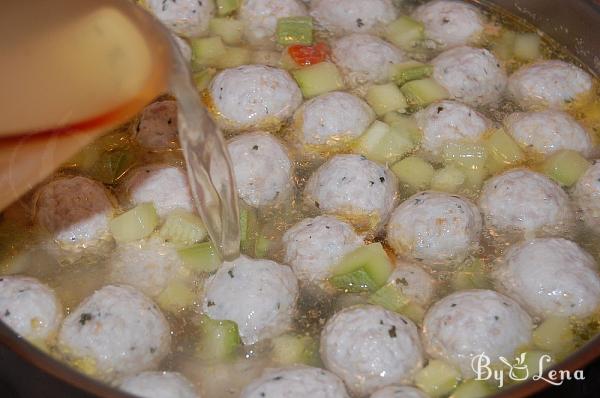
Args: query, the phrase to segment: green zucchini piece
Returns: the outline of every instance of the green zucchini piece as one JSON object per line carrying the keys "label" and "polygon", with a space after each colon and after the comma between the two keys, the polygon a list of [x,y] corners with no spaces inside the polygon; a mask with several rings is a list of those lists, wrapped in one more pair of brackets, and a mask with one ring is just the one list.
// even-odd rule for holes
{"label": "green zucchini piece", "polygon": [[240,225],[241,251],[247,254],[251,254],[254,251],[257,238],[258,222],[256,210],[248,206],[240,205]]}
{"label": "green zucchini piece", "polygon": [[224,69],[237,67],[243,65],[249,64],[251,59],[251,53],[249,49],[242,47],[227,47],[224,56],[222,57],[216,62],[214,64],[217,68]]}
{"label": "green zucchini piece", "polygon": [[410,105],[419,108],[424,107],[434,102],[449,98],[449,92],[432,78],[426,78],[417,80],[410,81],[402,86],[401,90]]}
{"label": "green zucchini piece", "polygon": [[415,156],[410,156],[392,165],[391,170],[397,177],[400,183],[406,186],[413,191],[419,191],[428,189],[431,183],[434,173],[434,169],[431,164],[419,157]]}
{"label": "green zucchini piece", "polygon": [[482,262],[478,259],[474,259],[466,262],[462,267],[453,273],[450,283],[454,290],[481,289],[487,289],[491,288],[491,282],[489,278],[489,272],[483,266]]}
{"label": "green zucchini piece", "polygon": [[232,358],[241,346],[241,339],[239,335],[238,327],[235,322],[226,320],[213,320],[206,315],[202,315],[200,323],[200,340],[197,346],[197,354],[202,360],[212,362],[221,362]]}
{"label": "green zucchini piece", "polygon": [[502,129],[496,130],[485,139],[485,147],[489,156],[486,166],[492,173],[494,173],[508,167],[515,165],[524,161],[525,157],[525,153],[513,138]]}
{"label": "green zucchini piece", "polygon": [[402,16],[388,25],[387,25],[384,32],[384,37],[390,42],[403,49],[412,49],[421,41],[425,38],[425,31],[424,24],[407,16]]}
{"label": "green zucchini piece", "polygon": [[515,58],[525,61],[532,61],[537,59],[541,57],[541,37],[536,33],[522,33],[515,36],[514,42],[513,51]]}
{"label": "green zucchini piece", "polygon": [[158,215],[152,203],[145,203],[139,205],[132,209],[116,217],[110,221],[109,228],[114,239],[118,242],[130,242],[145,238],[151,234],[158,225],[159,221]]}
{"label": "green zucchini piece", "polygon": [[414,117],[405,115],[395,112],[391,112],[384,115],[383,120],[386,123],[390,126],[390,128],[398,132],[407,137],[416,145],[420,143],[422,139],[422,133],[417,124]]}
{"label": "green zucchini piece", "polygon": [[225,16],[230,14],[237,10],[240,6],[240,0],[216,0],[217,12],[219,16]]}
{"label": "green zucchini piece", "polygon": [[135,155],[130,150],[124,149],[115,150],[103,152],[88,172],[91,178],[106,184],[115,184],[135,162]]}
{"label": "green zucchini piece", "polygon": [[342,275],[337,275],[330,278],[329,281],[335,288],[345,292],[350,293],[373,292],[377,290],[377,285],[370,276],[362,267],[356,270]]}
{"label": "green zucchini piece", "polygon": [[222,262],[222,260],[219,255],[210,242],[205,242],[187,248],[179,249],[177,252],[185,267],[186,267],[194,272],[201,273],[210,273],[216,271],[219,266]]}
{"label": "green zucchini piece", "polygon": [[376,120],[358,140],[355,145],[354,152],[362,155],[371,160],[382,163],[390,163],[400,158],[413,149],[415,145],[407,134],[403,134],[398,128],[391,128],[387,124]]}
{"label": "green zucchini piece", "polygon": [[176,314],[185,309],[188,308],[194,304],[197,297],[193,290],[192,286],[185,282],[176,280],[168,284],[168,286],[161,292],[157,298],[158,305],[164,310]]}
{"label": "green zucchini piece", "polygon": [[591,165],[591,163],[576,151],[570,150],[560,150],[548,157],[544,162],[542,166],[543,172],[551,178],[560,184],[567,187],[573,186]]}
{"label": "green zucchini piece", "polygon": [[400,86],[405,84],[410,81],[423,79],[431,77],[433,73],[433,66],[413,61],[397,65],[392,68],[392,78],[395,83]]}
{"label": "green zucchini piece", "polygon": [[305,98],[310,98],[329,92],[344,89],[344,81],[337,67],[332,62],[322,62],[317,64],[298,69],[291,72],[294,78],[298,84]]}
{"label": "green zucchini piece", "polygon": [[220,36],[213,36],[215,37],[199,38],[195,38],[191,39],[190,44],[192,51],[192,58],[191,62],[193,71],[203,70],[205,66],[214,66],[224,58],[227,53],[227,49]]}
{"label": "green zucchini piece", "polygon": [[472,379],[464,382],[460,384],[452,394],[449,398],[483,398],[492,395],[497,392],[497,389],[490,384],[483,380],[478,380]]}
{"label": "green zucchini piece", "polygon": [[276,35],[277,43],[284,46],[295,44],[310,45],[313,43],[313,21],[312,17],[304,16],[298,16],[296,17],[289,17],[279,18],[277,22]]}
{"label": "green zucchini piece", "polygon": [[417,324],[421,324],[426,313],[426,309],[421,305],[414,302],[410,302],[402,308],[399,312],[403,315],[407,317]]}
{"label": "green zucchini piece", "polygon": [[433,190],[450,193],[454,193],[458,192],[465,182],[466,178],[465,174],[457,167],[452,165],[450,165],[435,171],[431,180],[431,189]]}
{"label": "green zucchini piece", "polygon": [[437,398],[445,396],[452,392],[457,386],[461,378],[460,372],[452,366],[440,360],[430,360],[428,365],[419,371],[414,377],[415,385],[433,398]]}
{"label": "green zucchini piece", "polygon": [[453,164],[459,167],[463,170],[477,170],[484,169],[488,155],[485,146],[479,144],[469,143],[452,142],[444,145],[442,156],[444,160],[445,164]]}
{"label": "green zucchini piece", "polygon": [[571,351],[575,343],[575,336],[572,330],[569,318],[565,317],[552,316],[545,319],[533,332],[533,342],[539,349],[560,354],[564,354]]}
{"label": "green zucchini piece", "polygon": [[407,107],[406,99],[398,87],[392,83],[380,85],[372,85],[367,91],[365,99],[375,112],[379,116],[385,115],[387,112],[396,111],[404,112]]}
{"label": "green zucchini piece", "polygon": [[504,31],[497,41],[493,46],[493,50],[498,57],[504,60],[509,60],[514,57],[514,46],[517,35],[514,31]]}
{"label": "green zucchini piece", "polygon": [[375,290],[385,284],[389,276],[392,272],[393,266],[388,256],[381,243],[377,242],[364,246],[360,247],[345,255],[339,263],[333,267],[332,274],[334,277],[348,274],[361,269],[369,278],[374,284]]}
{"label": "green zucchini piece", "polygon": [[196,215],[181,209],[176,209],[169,213],[165,221],[159,231],[159,235],[166,240],[178,244],[189,245],[201,242],[207,237],[207,231],[200,217]]}
{"label": "green zucchini piece", "polygon": [[270,250],[274,243],[273,240],[263,235],[259,235],[256,240],[254,254],[255,252],[255,258],[264,258],[268,256]]}
{"label": "green zucchini piece", "polygon": [[214,18],[210,20],[209,27],[210,32],[212,35],[221,37],[224,43],[228,45],[237,45],[242,42],[243,34],[243,22],[230,18]]}
{"label": "green zucchini piece", "polygon": [[272,339],[271,344],[272,349],[271,354],[272,361],[282,366],[300,364],[316,366],[320,363],[318,348],[318,344],[314,339],[309,336],[302,336],[290,334],[285,334]]}
{"label": "green zucchini piece", "polygon": [[393,283],[388,283],[379,289],[369,297],[369,303],[380,306],[391,311],[399,312],[409,303],[409,299],[403,294],[401,289]]}

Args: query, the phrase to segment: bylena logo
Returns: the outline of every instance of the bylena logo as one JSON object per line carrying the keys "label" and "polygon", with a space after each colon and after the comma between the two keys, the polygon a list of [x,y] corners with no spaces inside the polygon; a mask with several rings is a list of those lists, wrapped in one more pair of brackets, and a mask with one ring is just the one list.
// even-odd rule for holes
{"label": "bylena logo", "polygon": [[499,389],[503,387],[505,380],[522,381],[526,380],[530,378],[534,380],[542,380],[550,384],[557,386],[563,384],[565,380],[585,380],[583,370],[577,370],[573,372],[566,370],[551,370],[544,376],[544,372],[553,361],[550,355],[546,354],[539,355],[534,361],[526,357],[527,353],[522,353],[511,362],[504,357],[500,356],[499,359],[504,366],[491,366],[491,360],[484,352],[473,357],[471,363],[472,368],[475,373],[475,380],[495,380],[498,384]]}

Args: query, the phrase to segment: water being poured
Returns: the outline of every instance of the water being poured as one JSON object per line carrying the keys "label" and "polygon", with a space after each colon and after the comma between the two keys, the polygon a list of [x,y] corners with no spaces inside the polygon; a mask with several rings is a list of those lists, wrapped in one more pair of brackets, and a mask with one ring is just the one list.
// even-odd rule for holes
{"label": "water being poured", "polygon": [[234,259],[239,256],[240,240],[238,203],[231,162],[222,134],[209,116],[191,79],[191,75],[186,62],[177,49],[176,43],[172,42],[174,62],[170,80],[170,90],[178,102],[178,115],[179,137],[184,154],[191,188],[197,208],[206,225],[212,241],[219,246],[221,253],[225,259]]}
{"label": "water being poured", "polygon": [[180,140],[185,155],[190,182],[196,206],[207,227],[210,236],[226,260],[239,256],[239,226],[236,191],[229,158],[222,136],[206,112],[192,83],[189,71],[169,31],[133,2],[120,0],[29,0],[5,4],[0,15],[0,135],[0,185],[6,189],[0,200],[0,211],[48,176],[83,147],[103,133],[133,117],[148,103],[168,90],[177,98],[179,105]]}

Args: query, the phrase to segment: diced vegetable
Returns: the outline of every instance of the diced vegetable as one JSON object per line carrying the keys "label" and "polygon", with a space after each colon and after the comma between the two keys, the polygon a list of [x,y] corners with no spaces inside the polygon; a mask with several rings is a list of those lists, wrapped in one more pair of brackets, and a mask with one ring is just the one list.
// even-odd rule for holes
{"label": "diced vegetable", "polygon": [[344,81],[336,66],[332,63],[328,62],[322,62],[304,68],[292,71],[293,76],[297,82],[305,98],[310,98],[332,91],[340,90],[344,88]]}
{"label": "diced vegetable", "polygon": [[272,346],[271,357],[274,362],[280,365],[289,365],[302,364],[315,366],[319,364],[318,344],[314,339],[308,336],[301,336],[289,334],[285,334],[274,338],[271,342]]}
{"label": "diced vegetable", "polygon": [[235,19],[229,18],[214,18],[210,20],[209,25],[210,33],[215,36],[220,36],[224,43],[230,45],[236,45],[242,43],[243,31],[243,23]]}
{"label": "diced vegetable", "polygon": [[205,242],[190,247],[178,250],[178,254],[184,265],[184,266],[193,271],[199,273],[210,273],[216,271],[222,261],[219,255],[210,242]]}
{"label": "diced vegetable", "polygon": [[417,124],[415,120],[412,116],[402,115],[396,112],[391,112],[384,115],[383,120],[385,123],[389,124],[391,128],[395,130],[409,138],[415,144],[420,144],[422,137],[422,133]]}
{"label": "diced vegetable", "polygon": [[453,164],[465,170],[476,170],[484,168],[487,157],[487,152],[485,147],[479,144],[465,143],[460,143],[452,142],[444,146],[442,155],[446,164]]}
{"label": "diced vegetable", "polygon": [[259,235],[256,240],[255,247],[255,258],[265,258],[268,254],[272,246],[273,246],[274,242],[273,240],[263,235]]}
{"label": "diced vegetable", "polygon": [[240,5],[240,0],[216,0],[217,12],[219,16],[223,16],[228,15],[232,13],[238,9]]}
{"label": "diced vegetable", "polygon": [[283,45],[297,44],[308,45],[312,44],[313,40],[313,20],[311,17],[303,16],[299,16],[295,17],[289,17],[279,18],[277,22],[276,35],[278,44]]}
{"label": "diced vegetable", "polygon": [[257,237],[258,223],[257,217],[255,209],[251,208],[247,206],[240,206],[240,225],[241,251],[247,254],[251,253],[254,250]]}
{"label": "diced vegetable", "polygon": [[414,377],[415,385],[433,398],[437,398],[447,395],[456,388],[461,378],[460,372],[452,366],[440,360],[430,360],[428,365],[419,371]]}
{"label": "diced vegetable", "polygon": [[403,294],[401,288],[393,283],[388,283],[379,289],[369,297],[369,303],[381,306],[391,311],[398,312],[409,303],[409,299]]}
{"label": "diced vegetable", "polygon": [[541,39],[539,35],[535,33],[522,33],[516,35],[513,48],[514,56],[518,59],[525,61],[531,61],[537,59],[541,57]]}
{"label": "diced vegetable", "polygon": [[176,313],[193,305],[197,296],[190,285],[183,281],[175,280],[168,285],[160,294],[157,298],[157,302],[162,309],[172,313]]}
{"label": "diced vegetable", "polygon": [[433,190],[450,193],[454,193],[458,192],[465,182],[466,178],[465,174],[457,167],[452,165],[450,165],[435,171],[431,180],[431,189]]}
{"label": "diced vegetable", "polygon": [[402,86],[401,90],[410,105],[417,107],[423,107],[428,105],[433,102],[449,98],[448,91],[434,80],[435,79],[430,78],[410,81]]}
{"label": "diced vegetable", "polygon": [[342,275],[336,275],[330,278],[329,281],[334,288],[347,292],[352,293],[371,292],[376,291],[378,287],[371,277],[362,267],[358,269]]}
{"label": "diced vegetable", "polygon": [[423,23],[415,20],[407,16],[402,16],[385,27],[384,37],[389,41],[402,49],[409,49],[413,48],[421,41],[425,38],[425,29]]}
{"label": "diced vegetable", "polygon": [[562,185],[569,187],[576,183],[579,179],[591,165],[591,163],[576,151],[570,150],[561,150],[547,157],[542,166],[542,169],[544,173]]}
{"label": "diced vegetable", "polygon": [[549,368],[553,363],[551,355],[547,352],[541,351],[528,351],[521,354],[518,358],[517,363],[513,365],[513,371],[516,377],[521,380],[524,380],[533,376],[539,374],[540,366],[542,370]]}
{"label": "diced vegetable", "polygon": [[539,348],[543,350],[562,354],[570,351],[574,346],[574,334],[572,331],[569,319],[565,317],[552,316],[545,319],[533,332],[533,343]]}
{"label": "diced vegetable", "polygon": [[369,88],[365,97],[368,103],[373,109],[377,115],[381,116],[392,111],[405,111],[407,107],[406,99],[398,87],[392,83],[381,85],[374,85]]}
{"label": "diced vegetable", "polygon": [[383,163],[390,163],[400,158],[413,149],[415,145],[407,135],[400,133],[399,129],[393,128],[384,123],[376,120],[358,140],[355,146],[355,152],[361,154],[371,160]]}
{"label": "diced vegetable", "polygon": [[242,47],[227,47],[225,55],[216,62],[215,66],[222,69],[232,68],[248,64],[251,58],[251,53],[249,49]]}
{"label": "diced vegetable", "polygon": [[312,46],[296,44],[288,47],[287,52],[288,54],[298,66],[305,66],[314,65],[325,61],[329,55],[330,51],[329,47],[324,43],[318,43]]}
{"label": "diced vegetable", "polygon": [[197,352],[201,360],[218,362],[230,359],[235,353],[241,345],[241,340],[239,334],[238,327],[235,322],[226,320],[220,321],[211,319],[204,314],[201,318],[200,329],[200,340],[197,347]]}
{"label": "diced vegetable", "polygon": [[201,92],[208,88],[212,79],[216,73],[216,69],[212,68],[206,68],[202,70],[193,74],[193,80],[198,91]]}
{"label": "diced vegetable", "polygon": [[392,165],[391,169],[397,177],[400,183],[406,186],[413,191],[420,191],[429,188],[434,174],[434,169],[431,164],[419,157],[415,156],[410,156]]}
{"label": "diced vegetable", "polygon": [[524,161],[525,155],[523,151],[510,135],[509,135],[502,129],[496,130],[485,139],[485,147],[489,156],[486,166],[492,173],[498,172],[507,167],[515,165]]}
{"label": "diced vegetable", "polygon": [[486,397],[492,395],[497,392],[496,388],[487,382],[483,380],[478,380],[472,379],[464,382],[460,384],[452,394],[449,398],[481,398]]}
{"label": "diced vegetable", "polygon": [[360,247],[345,255],[339,263],[332,269],[332,276],[338,276],[348,274],[354,271],[361,269],[370,277],[375,284],[375,288],[381,287],[386,283],[388,278],[392,271],[392,265],[388,256],[380,242],[376,242],[365,246]]}
{"label": "diced vegetable", "polygon": [[399,312],[410,319],[414,322],[418,324],[422,322],[426,312],[426,309],[421,305],[414,302],[410,302],[402,308]]}
{"label": "diced vegetable", "polygon": [[145,238],[151,234],[157,226],[159,222],[159,218],[152,203],[145,203],[139,205],[132,209],[118,216],[111,220],[109,225],[110,231],[116,242],[127,242],[134,241]]}
{"label": "diced vegetable", "polygon": [[498,40],[493,47],[494,51],[499,58],[506,60],[513,58],[514,50],[514,45],[516,38],[517,34],[512,31],[504,31]]}
{"label": "diced vegetable", "polygon": [[433,73],[433,66],[420,63],[415,61],[411,61],[403,64],[395,65],[392,69],[392,78],[397,85],[401,86],[405,84],[410,81],[423,79],[430,77]]}
{"label": "diced vegetable", "polygon": [[101,154],[99,158],[88,171],[88,174],[94,179],[106,184],[113,184],[118,181],[133,164],[135,161],[135,156],[130,150],[125,149],[121,150],[107,151]]}
{"label": "diced vegetable", "polygon": [[159,231],[159,235],[164,239],[171,242],[179,244],[189,245],[203,241],[207,236],[207,231],[200,217],[196,215],[181,209],[176,209],[170,212]]}
{"label": "diced vegetable", "polygon": [[191,39],[192,57],[192,69],[195,71],[202,69],[206,66],[214,66],[224,58],[227,53],[227,49],[221,38],[217,36],[213,37]]}
{"label": "diced vegetable", "polygon": [[473,260],[469,260],[458,269],[452,276],[451,281],[451,285],[454,290],[481,289],[487,289],[491,287],[491,284],[488,276],[489,272],[484,268],[482,262],[478,258]]}

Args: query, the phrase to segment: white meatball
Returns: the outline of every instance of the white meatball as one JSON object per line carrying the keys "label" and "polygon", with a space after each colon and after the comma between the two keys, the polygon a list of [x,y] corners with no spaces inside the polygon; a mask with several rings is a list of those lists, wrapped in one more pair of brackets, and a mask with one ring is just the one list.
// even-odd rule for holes
{"label": "white meatball", "polygon": [[153,302],[133,287],[108,285],[102,288],[83,301],[64,321],[59,334],[59,348],[68,360],[87,364],[86,369],[101,379],[113,379],[131,375],[155,367],[170,351],[170,327],[164,316]]}
{"label": "white meatball", "polygon": [[268,371],[261,377],[255,380],[245,388],[241,395],[241,398],[264,398],[268,397],[277,398],[348,398],[348,395],[342,381],[334,374],[323,369],[301,366],[303,367],[297,367],[274,369]]}
{"label": "white meatball", "polygon": [[[408,60],[403,51],[397,48],[391,44],[375,36],[364,34],[352,34],[338,39],[332,43],[332,58],[335,63],[341,70],[345,77],[346,82],[353,87],[371,83],[381,83],[390,79],[391,71],[391,67],[395,64],[399,64]],[[344,8],[339,2],[337,7]]]}
{"label": "white meatball", "polygon": [[600,162],[594,160],[594,164],[580,177],[573,191],[573,198],[577,206],[577,209],[581,210],[583,220],[586,226],[596,233],[600,233]]}
{"label": "white meatball", "polygon": [[466,105],[453,101],[441,101],[432,104],[415,114],[415,119],[418,126],[421,130],[423,134],[421,145],[422,150],[435,159],[440,157],[445,146],[450,143],[468,141],[475,141],[479,140],[491,125],[491,122],[482,115]]}
{"label": "white meatball", "polygon": [[569,198],[561,187],[544,175],[525,169],[513,169],[492,178],[487,181],[482,190],[479,200],[479,205],[484,216],[484,221],[488,227],[503,232],[513,232],[529,234],[535,233],[550,234],[559,234],[567,232],[574,223],[574,213]]}
{"label": "white meatball", "polygon": [[286,71],[279,69],[262,65],[247,65],[236,68],[223,70],[213,80],[209,89],[217,120],[221,128],[233,130],[258,129],[276,129],[287,119],[292,115],[302,102],[302,94],[297,84]]}
{"label": "white meatball", "polygon": [[233,169],[239,197],[247,204],[254,207],[264,206],[280,202],[289,197],[293,190],[294,185],[292,179],[292,164],[287,150],[283,144],[270,134],[265,132],[255,132],[237,136],[230,140],[227,145],[231,159],[233,159]]}
{"label": "white meatball", "polygon": [[430,191],[416,194],[409,198],[394,210],[387,227],[387,241],[397,253],[433,266],[446,265],[450,263],[460,263],[478,246],[482,225],[482,219],[478,208],[467,199],[456,195]]}
{"label": "white meatball", "polygon": [[600,279],[594,259],[575,243],[561,238],[543,238],[524,242],[513,246],[508,250],[500,267],[495,270],[494,277],[501,291],[518,301],[531,313],[542,318],[549,316],[569,316],[584,317],[590,315],[596,311],[600,305]]}
{"label": "white meatball", "polygon": [[285,250],[285,262],[290,265],[299,280],[310,282],[323,283],[331,274],[331,269],[341,260],[343,256],[364,244],[362,237],[358,235],[350,225],[334,217],[328,216],[320,216],[315,218],[308,218],[301,221],[285,232],[282,238]]}
{"label": "white meatball", "polygon": [[58,329],[63,316],[62,307],[55,294],[50,288],[33,278],[13,276],[2,276],[0,280],[0,320],[12,329],[19,335],[29,340],[43,340],[53,335]]}
{"label": "white meatball", "polygon": [[558,60],[546,60],[525,66],[510,76],[508,87],[509,92],[516,102],[526,108],[545,106],[559,108],[564,106],[578,97],[590,91],[592,87],[592,79],[589,74],[574,65]]}
{"label": "white meatball", "polygon": [[210,318],[218,320],[230,320],[237,323],[239,330],[240,336],[244,344],[250,345],[282,333],[290,328],[298,294],[298,285],[297,280],[290,268],[269,260],[257,260],[241,256],[232,262],[224,262],[215,275],[211,276],[205,284],[205,292],[203,300],[203,310]]}
{"label": "white meatball", "polygon": [[375,118],[375,114],[366,102],[351,94],[343,92],[331,92],[317,97],[308,101],[296,111],[294,118],[296,131],[302,145],[328,148],[345,144],[363,134]]}
{"label": "white meatball", "polygon": [[128,393],[141,398],[198,398],[199,396],[196,392],[193,386],[185,377],[178,373],[174,372],[162,372],[148,371],[125,379],[120,385],[120,389]]}
{"label": "white meatball", "polygon": [[276,32],[277,22],[279,18],[300,16],[306,16],[308,13],[304,4],[297,0],[244,0],[241,4],[239,11],[239,18],[244,24],[245,33],[244,37],[253,43],[260,43],[266,41],[272,41]]}
{"label": "white meatball", "polygon": [[51,233],[56,241],[63,245],[88,246],[99,240],[109,236],[109,222],[114,213],[113,205],[107,191],[102,184],[90,179],[80,176],[59,178],[43,186],[36,194],[34,216],[35,222]]}
{"label": "white meatball", "polygon": [[483,31],[485,22],[479,10],[475,6],[459,1],[438,0],[425,3],[417,8],[411,16],[415,19],[424,23],[427,37],[435,41],[439,48],[445,48],[469,44],[477,40]]}
{"label": "white meatball", "polygon": [[479,106],[498,102],[506,87],[507,79],[505,72],[499,62],[492,53],[485,49],[462,46],[445,51],[432,61],[434,68],[433,76],[435,80],[447,89],[451,97],[472,106]]}
{"label": "white meatball", "polygon": [[434,278],[419,265],[397,259],[396,267],[388,279],[388,283],[392,283],[401,290],[404,295],[412,301],[422,306],[427,307],[431,302],[435,294],[436,282]]}
{"label": "white meatball", "polygon": [[388,218],[396,202],[397,182],[393,174],[386,168],[359,155],[337,155],[320,167],[309,179],[304,192],[306,200],[313,204],[324,212],[341,216],[347,218],[358,226],[363,227],[379,228]]}
{"label": "white meatball", "polygon": [[213,0],[179,0],[175,1],[167,0],[147,0],[146,4],[149,9],[159,20],[176,34],[185,37],[194,37],[203,35],[208,32],[209,22],[215,12],[215,8]]}
{"label": "white meatball", "polygon": [[593,145],[590,137],[583,127],[572,117],[564,112],[552,110],[524,113],[514,113],[510,115],[504,120],[504,124],[507,130],[512,136],[521,146],[530,148],[542,154],[547,155],[562,149],[567,149],[577,151],[586,157],[591,154]]}
{"label": "white meatball", "polygon": [[351,393],[361,397],[369,394],[382,387],[396,383],[410,384],[414,375],[423,365],[424,359],[417,329],[412,321],[400,315],[377,306],[355,306],[340,311],[328,320],[322,332],[320,349],[321,357],[327,369],[338,375],[343,380]]}
{"label": "white meatball", "polygon": [[142,111],[140,119],[135,131],[135,138],[142,147],[152,150],[163,150],[176,148],[178,140],[177,113],[177,102],[172,100],[167,100],[154,103],[148,106]]}
{"label": "white meatball", "polygon": [[173,245],[166,243],[160,238],[154,236],[148,239],[134,242],[118,244],[110,259],[111,274],[109,279],[113,282],[134,286],[145,294],[152,297],[158,296],[182,268],[183,264],[178,255],[176,249]]}
{"label": "white meatball", "polygon": [[320,26],[324,28],[328,31],[338,35],[356,32],[357,33],[371,33],[379,31],[386,25],[396,19],[398,12],[390,0],[312,0],[310,7],[310,14]]}
{"label": "white meatball", "polygon": [[159,216],[163,217],[173,210],[178,209],[182,209],[189,212],[196,212],[188,182],[187,173],[181,168],[159,164],[154,165],[144,166],[131,171],[125,183],[125,192],[132,204],[136,205],[144,203],[153,203]]}
{"label": "white meatball", "polygon": [[434,304],[425,315],[422,336],[427,353],[434,358],[445,360],[459,368],[465,377],[471,377],[474,373],[471,364],[474,356],[484,353],[494,362],[501,356],[512,358],[516,350],[530,342],[533,326],[530,316],[512,299],[491,290],[467,290],[453,293]]}
{"label": "white meatball", "polygon": [[406,386],[389,386],[379,390],[370,396],[370,398],[428,398],[429,396],[422,391],[414,387]]}

